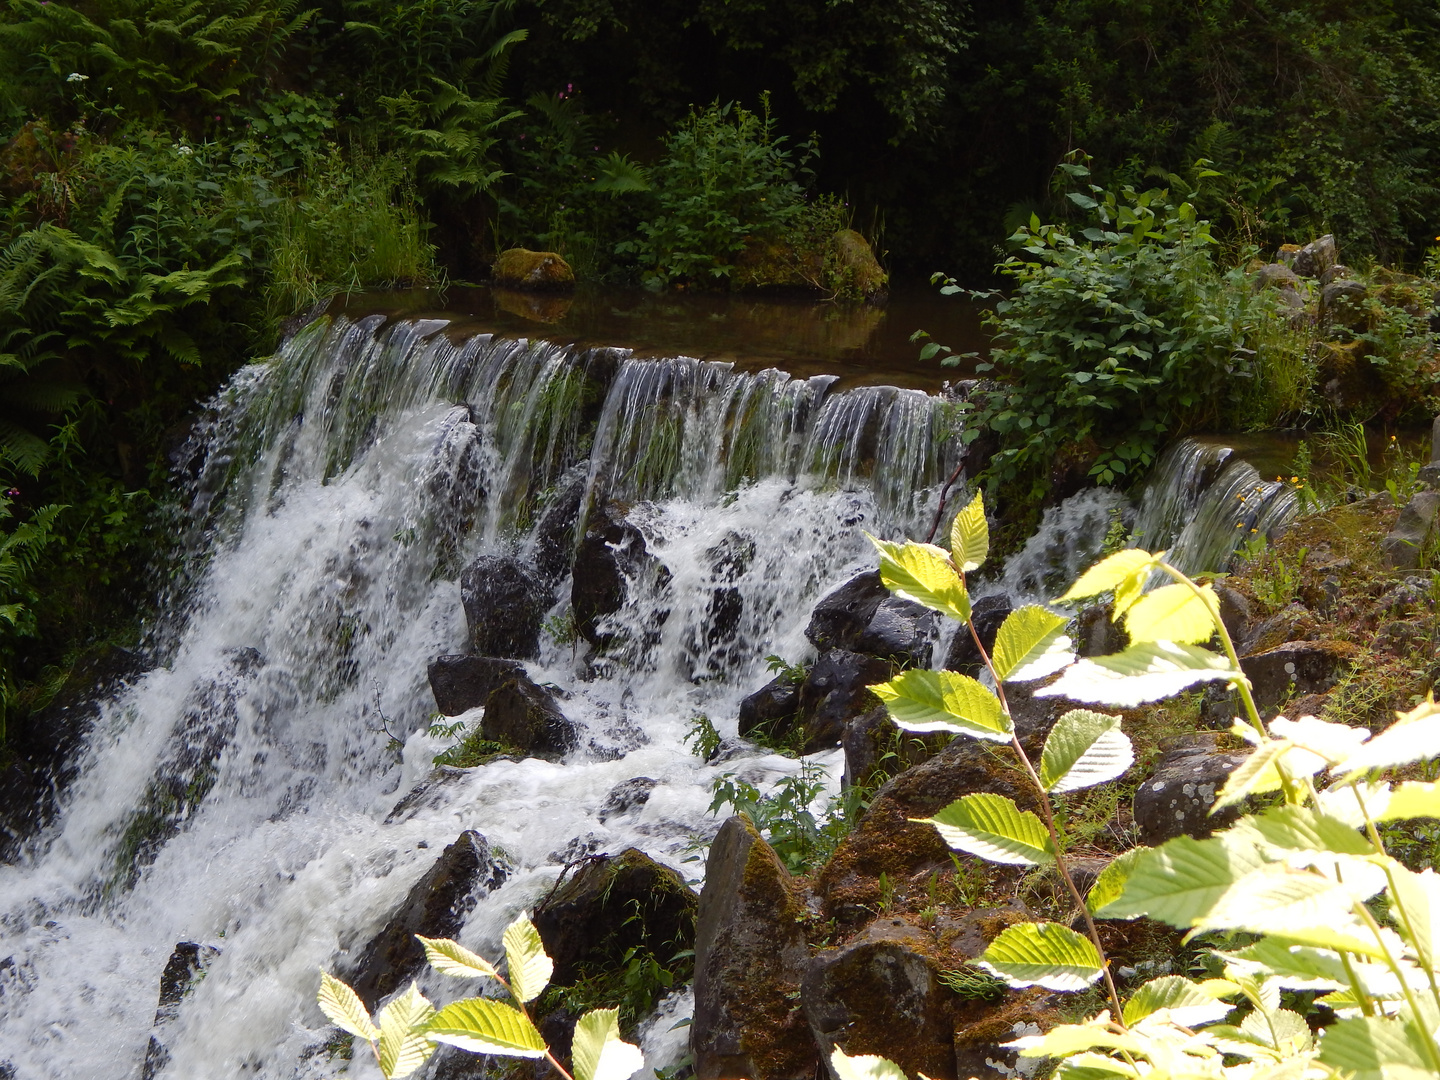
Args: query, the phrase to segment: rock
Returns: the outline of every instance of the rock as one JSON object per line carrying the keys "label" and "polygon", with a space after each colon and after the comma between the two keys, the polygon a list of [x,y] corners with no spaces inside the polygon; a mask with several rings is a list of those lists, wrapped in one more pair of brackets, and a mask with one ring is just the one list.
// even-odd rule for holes
{"label": "rock", "polygon": [[812,1080],[820,1062],[798,997],[809,956],[803,925],[807,912],[785,867],[747,819],[735,815],[722,824],[710,848],[698,912],[696,935],[695,1008],[690,1038],[697,1080]]}
{"label": "rock", "polygon": [[922,1073],[937,1080],[955,1078],[954,1028],[957,999],[939,980],[939,966],[924,953],[932,946],[929,934],[898,919],[882,919],[871,925],[856,940],[840,948],[823,951],[813,958],[802,982],[801,999],[814,1039],[833,1080],[840,1080],[828,1063],[837,1041],[847,1054],[877,1054],[897,1063],[907,1076]]}
{"label": "rock", "polygon": [[1082,609],[1077,616],[1077,654],[1082,657],[1105,656],[1123,651],[1129,644],[1128,635],[1123,626],[1112,620],[1113,603],[1107,602]]}
{"label": "rock", "polygon": [[1440,491],[1423,491],[1416,494],[1401,511],[1392,530],[1382,542],[1382,549],[1387,566],[1396,569],[1413,569],[1419,566],[1428,544],[1433,543],[1436,529],[1436,518],[1440,511]]}
{"label": "rock", "polygon": [[1364,302],[1368,294],[1368,289],[1363,283],[1350,279],[1333,281],[1322,288],[1319,305],[1319,318],[1324,323],[1343,326],[1353,331],[1362,332],[1367,328],[1368,314],[1365,309]]}
{"label": "rock", "polygon": [[849,722],[878,705],[880,700],[868,689],[871,684],[887,681],[892,675],[891,663],[879,658],[841,649],[830,649],[820,655],[800,687],[797,722],[803,730],[802,755],[814,753],[838,745]]}
{"label": "rock", "polygon": [[1233,643],[1237,645],[1245,640],[1252,616],[1249,603],[1245,596],[1232,588],[1218,583],[1214,586],[1219,602],[1219,612],[1222,622]]}
{"label": "rock", "polygon": [[387,825],[410,819],[424,809],[437,809],[452,797],[446,788],[455,781],[462,779],[469,774],[470,769],[445,765],[433,767],[430,773],[401,798],[387,815],[383,823]]}
{"label": "rock", "polygon": [[938,617],[920,605],[893,597],[883,584],[877,571],[870,571],[856,576],[822,599],[815,607],[806,630],[806,637],[820,650],[839,648],[894,660],[905,665],[928,666],[938,625]]}
{"label": "rock", "polygon": [[517,661],[487,656],[453,655],[442,655],[431,661],[427,669],[428,677],[439,711],[446,716],[455,716],[474,708],[484,705],[491,694],[508,680],[525,674],[525,667]]}
{"label": "rock", "polygon": [[1338,261],[1338,249],[1333,235],[1326,234],[1295,251],[1291,265],[1296,274],[1303,277],[1317,278],[1336,265]]}
{"label": "rock", "polygon": [[780,738],[792,728],[800,705],[800,683],[782,673],[759,690],[743,699],[739,707],[738,733],[743,737],[754,738],[757,732],[770,741]]}
{"label": "rock", "polygon": [[882,297],[888,283],[888,276],[881,267],[869,243],[862,234],[852,229],[843,229],[836,232],[833,242],[836,280],[834,289],[839,295],[856,298],[875,299]]}
{"label": "rock", "polygon": [[513,248],[501,252],[492,266],[492,282],[512,289],[561,291],[574,289],[575,279],[573,271],[564,258],[553,252],[534,251],[523,248]]}
{"label": "rock", "polygon": [[[979,638],[987,651],[993,649],[995,637],[1000,627],[1014,608],[1009,595],[994,593],[976,599],[972,605],[972,620]],[[966,627],[958,626],[949,648],[944,665],[946,669],[970,675],[974,677],[984,665],[973,638]]]}
{"label": "rock", "polygon": [[588,481],[588,468],[577,468],[575,476],[555,493],[540,515],[534,533],[533,549],[535,565],[548,582],[558,581],[569,569],[575,545],[574,533]]}
{"label": "rock", "polygon": [[517,677],[509,680],[496,689],[487,700],[481,723],[482,738],[512,746],[530,756],[558,759],[578,746],[578,730],[557,705],[552,692],[536,684],[527,677]]}
{"label": "rock", "polygon": [[1282,263],[1272,263],[1261,266],[1254,274],[1253,287],[1257,292],[1267,287],[1296,292],[1300,284],[1300,277],[1288,266]]}
{"label": "rock", "polygon": [[472,651],[481,656],[530,659],[538,656],[540,627],[549,602],[548,591],[535,574],[513,557],[489,555],[480,557],[463,571],[460,581],[462,599],[469,629]]}
{"label": "rock", "polygon": [[1003,1077],[1012,1080],[1028,1080],[1040,1073],[1042,1059],[1019,1057],[1018,1051],[1004,1045],[1022,1036],[1041,1034],[1068,1019],[1064,1012],[1066,995],[1051,995],[1035,989],[1011,995],[997,1005],[974,1008],[969,1011],[977,1015],[963,1017],[954,1034],[955,1075],[959,1077]]}
{"label": "rock", "polygon": [[1240,807],[1233,806],[1212,817],[1210,809],[1226,779],[1248,757],[1248,753],[1220,753],[1215,748],[1216,736],[1202,734],[1174,740],[1164,747],[1152,776],[1141,784],[1133,799],[1133,816],[1142,844],[1155,846],[1181,835],[1207,838],[1214,829],[1226,826],[1239,815]]}
{"label": "rock", "polygon": [[433,937],[454,937],[481,896],[499,887],[508,876],[510,868],[503,856],[495,852],[482,834],[468,829],[443,851],[430,870],[421,877],[383,929],[364,948],[351,968],[350,984],[372,1013],[378,1002],[394,992],[423,967],[426,954],[414,935]]}
{"label": "rock", "polygon": [[620,970],[630,949],[645,951],[665,965],[679,951],[689,949],[694,943],[698,899],[677,873],[632,846],[616,855],[599,855],[586,859],[572,877],[562,882],[537,906],[532,919],[554,964],[553,984],[566,987],[587,976]]}
{"label": "rock", "polygon": [[1380,374],[1367,357],[1367,341],[1358,338],[1347,342],[1331,341],[1316,342],[1311,349],[1317,371],[1317,381],[1327,402],[1336,409],[1357,414],[1372,413],[1386,393]]}
{"label": "rock", "polygon": [[1241,668],[1252,683],[1252,694],[1259,709],[1264,710],[1277,706],[1293,695],[1323,692],[1333,686],[1358,651],[1354,646],[1335,641],[1292,641],[1262,653],[1255,653],[1241,658]]}
{"label": "rock", "polygon": [[613,817],[628,813],[632,810],[643,806],[647,803],[654,788],[660,784],[658,780],[648,777],[640,776],[621,782],[609,791],[597,814],[598,819],[602,824]]}
{"label": "rock", "polygon": [[175,947],[160,977],[158,1004],[141,1074],[142,1080],[153,1080],[171,1059],[162,1039],[164,1029],[172,1023],[178,1014],[181,1002],[196,980],[221,953],[220,948],[193,942],[179,942]]}
{"label": "rock", "polygon": [[651,560],[640,530],[625,520],[623,510],[615,503],[593,509],[574,559],[572,589],[572,608],[578,633],[590,643],[603,648],[611,643],[613,635],[599,630],[599,624],[604,618],[622,609],[628,592],[627,580],[637,576]]}
{"label": "rock", "polygon": [[886,707],[882,703],[862,714],[846,726],[842,739],[845,761],[843,784],[847,787],[875,783],[877,773],[884,777],[891,777],[928,759],[948,745],[953,736],[941,734],[923,736],[902,731],[893,722]]}

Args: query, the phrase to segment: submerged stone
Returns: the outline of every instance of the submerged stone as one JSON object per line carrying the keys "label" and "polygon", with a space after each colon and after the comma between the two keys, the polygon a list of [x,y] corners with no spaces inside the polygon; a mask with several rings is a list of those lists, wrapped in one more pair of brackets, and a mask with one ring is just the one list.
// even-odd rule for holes
{"label": "submerged stone", "polygon": [[171,1059],[163,1041],[164,1030],[177,1018],[181,1001],[221,951],[218,947],[192,942],[179,942],[175,947],[160,977],[158,1003],[141,1073],[142,1080],[153,1080]]}

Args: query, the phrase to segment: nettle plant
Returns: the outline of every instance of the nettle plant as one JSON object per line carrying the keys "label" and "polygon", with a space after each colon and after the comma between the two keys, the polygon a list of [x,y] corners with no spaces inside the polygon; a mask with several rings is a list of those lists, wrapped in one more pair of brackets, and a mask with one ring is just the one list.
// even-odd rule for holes
{"label": "nettle plant", "polygon": [[[1307,716],[1262,723],[1211,585],[1194,582],[1158,554],[1127,548],[1097,563],[1054,603],[1064,605],[1109,594],[1132,644],[1120,654],[1076,660],[1065,634],[1068,616],[1039,605],[1018,608],[1002,625],[986,661],[995,689],[956,672],[911,670],[875,687],[899,727],[914,732],[948,732],[1010,745],[1034,789],[1038,815],[995,793],[969,794],[927,819],[953,848],[995,862],[1057,868],[1082,914],[1086,934],[1057,923],[1020,923],[996,936],[978,962],[1011,986],[1076,992],[1103,980],[1111,1007],[1088,1020],[1011,1042],[1022,1056],[1061,1058],[1054,1076],[1078,1080],[1118,1077],[1347,1077],[1364,1080],[1440,1075],[1440,876],[1411,871],[1386,852],[1379,826],[1396,820],[1440,817],[1440,783],[1377,780],[1376,773],[1440,756],[1440,709],[1430,697],[1380,734]],[[1269,804],[1208,839],[1180,837],[1155,848],[1137,848],[1112,861],[1083,899],[1069,871],[1048,796],[1110,781],[1128,770],[1134,755],[1118,716],[1077,708],[1058,718],[1036,765],[1016,734],[1003,686],[1064,672],[1036,696],[1063,696],[1084,704],[1126,707],[1166,698],[1204,681],[1222,680],[1237,689],[1245,715],[1231,729],[1254,749],[1219,792],[1212,813],[1261,794]],[[874,542],[881,554],[880,573],[890,591],[963,622],[979,646],[964,576],[982,565],[989,549],[983,502],[978,494],[953,523],[950,553],[930,544]],[[1143,916],[1210,938],[1209,967],[1224,976],[1198,981],[1172,974],[1147,982],[1121,1002],[1094,920]],[[839,1055],[833,1063],[843,1080],[902,1080],[900,1068],[880,1057]],[[1317,1029],[1281,1001],[1286,991],[1308,991],[1337,1018]]]}
{"label": "nettle plant", "polygon": [[598,1009],[585,1013],[576,1023],[572,1048],[573,1075],[559,1063],[524,1008],[546,989],[554,967],[531,920],[522,912],[503,933],[508,981],[491,963],[452,940],[418,937],[434,970],[461,979],[489,979],[512,997],[514,1004],[482,996],[463,998],[436,1010],[413,982],[373,1019],[351,986],[322,971],[318,1003],[327,1017],[346,1032],[370,1044],[386,1080],[408,1077],[424,1066],[441,1043],[476,1053],[547,1060],[564,1080],[626,1080],[644,1063],[640,1048],[619,1038],[618,1009]]}

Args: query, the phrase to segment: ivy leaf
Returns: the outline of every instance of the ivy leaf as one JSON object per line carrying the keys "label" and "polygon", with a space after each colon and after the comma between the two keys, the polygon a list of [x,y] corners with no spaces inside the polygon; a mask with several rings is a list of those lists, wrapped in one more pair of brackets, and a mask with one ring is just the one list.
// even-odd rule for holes
{"label": "ivy leaf", "polygon": [[1139,598],[1125,613],[1126,631],[1132,643],[1166,641],[1196,644],[1205,642],[1215,635],[1219,610],[1218,599],[1212,586],[1201,586],[1199,597],[1188,585],[1177,583],[1159,588]]}
{"label": "ivy leaf", "polygon": [[526,914],[522,912],[505,930],[502,939],[506,951],[510,990],[520,1002],[531,1002],[543,992],[553,972],[553,963],[546,953],[538,932]]}
{"label": "ivy leaf", "polygon": [[1069,665],[1074,659],[1070,639],[1062,633],[1067,619],[1036,605],[1027,605],[1012,611],[1006,618],[996,635],[992,658],[996,676],[1002,681],[1027,681],[1045,677]]}
{"label": "ivy leaf", "polygon": [[413,982],[406,991],[393,1000],[377,1017],[380,1029],[379,1050],[379,1063],[386,1080],[399,1080],[410,1075],[426,1063],[434,1050],[434,1043],[425,1032],[424,1028],[435,1015],[435,1010]]}
{"label": "ivy leaf", "polygon": [[592,1010],[581,1017],[575,1025],[572,1052],[575,1080],[626,1080],[644,1064],[644,1057],[638,1046],[621,1041],[618,1023],[618,1008]]}
{"label": "ivy leaf", "polygon": [[1096,912],[1104,918],[1128,918],[1143,915],[1186,929],[1205,916],[1236,882],[1262,865],[1262,859],[1254,844],[1226,833],[1203,841],[1181,836],[1140,854],[1120,897]]}
{"label": "ivy leaf", "polygon": [[945,551],[935,545],[912,543],[898,544],[880,540],[866,534],[880,554],[880,572],[882,581],[893,594],[949,616],[961,622],[968,621],[971,609],[968,594]]}
{"label": "ivy leaf", "polygon": [[473,978],[488,977],[499,980],[498,970],[486,960],[450,939],[433,939],[415,935],[424,947],[427,959],[433,968],[442,974],[460,978]]}
{"label": "ivy leaf", "polygon": [[933,824],[947,844],[953,848],[998,863],[1020,865],[1045,865],[1054,861],[1054,847],[1048,832],[1039,818],[1029,811],[1022,811],[1008,798],[990,793],[974,793],[955,801],[931,818],[913,819]]}
{"label": "ivy leaf", "polygon": [[1123,1018],[1126,1025],[1131,1025],[1163,1009],[1168,1010],[1173,1021],[1187,1027],[1193,1027],[1222,1020],[1233,1006],[1217,998],[1217,992],[1228,987],[1233,993],[1240,989],[1232,984],[1221,982],[1216,985],[1197,984],[1183,977],[1171,975],[1149,981],[1136,990],[1124,1006]]}
{"label": "ivy leaf", "polygon": [[831,1056],[831,1064],[839,1080],[908,1080],[901,1068],[890,1060],[876,1055],[847,1055],[836,1045]]}
{"label": "ivy leaf", "polygon": [[1035,692],[1035,696],[1063,696],[1082,702],[1129,707],[1173,696],[1199,682],[1217,680],[1235,681],[1244,676],[1230,666],[1227,658],[1192,645],[1161,641],[1134,645],[1119,654],[1083,659],[1073,665],[1052,684]]}
{"label": "ivy leaf", "polygon": [[1150,575],[1163,558],[1163,552],[1154,554],[1137,549],[1124,549],[1102,560],[1086,571],[1057,602],[1068,602],[1112,592],[1116,595],[1112,618],[1117,619],[1139,598]]}
{"label": "ivy leaf", "polygon": [[955,518],[951,530],[951,555],[955,564],[963,574],[977,569],[986,561],[989,548],[989,534],[982,493],[977,491],[973,499]]}
{"label": "ivy leaf", "polygon": [[1010,926],[994,939],[978,959],[978,964],[1016,988],[1037,985],[1056,991],[1079,991],[1102,977],[1103,969],[1099,955],[1089,939],[1057,923],[1022,923]]}
{"label": "ivy leaf", "polygon": [[1102,916],[1102,910],[1121,895],[1125,885],[1142,854],[1152,849],[1146,847],[1137,847],[1123,853],[1110,861],[1099,874],[1086,899],[1086,906],[1093,916],[1112,917],[1107,913]]}
{"label": "ivy leaf", "polygon": [[903,729],[918,732],[950,731],[996,742],[1010,742],[1013,725],[993,693],[971,677],[948,671],[910,669],[888,682],[870,686],[871,691],[884,701],[894,722]]}
{"label": "ivy leaf", "polygon": [[542,1036],[527,1017],[511,1005],[487,998],[474,997],[459,1000],[439,1010],[426,1027],[426,1034],[434,1041],[449,1044],[473,1052],[528,1058],[541,1058],[546,1054],[547,1047]]}
{"label": "ivy leaf", "polygon": [[1039,773],[1042,786],[1047,791],[1062,793],[1100,784],[1122,775],[1134,761],[1134,752],[1129,739],[1120,729],[1121,717],[1085,710],[1071,710],[1060,717],[1047,738],[1042,754]]}
{"label": "ivy leaf", "polygon": [[322,980],[317,1002],[328,1019],[345,1031],[368,1042],[373,1042],[380,1037],[380,1030],[373,1024],[367,1011],[358,996],[348,984],[322,971]]}

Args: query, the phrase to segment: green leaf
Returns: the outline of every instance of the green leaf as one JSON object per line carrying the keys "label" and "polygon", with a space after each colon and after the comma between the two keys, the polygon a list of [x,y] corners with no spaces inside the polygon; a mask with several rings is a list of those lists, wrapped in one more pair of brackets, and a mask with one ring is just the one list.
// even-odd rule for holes
{"label": "green leaf", "polygon": [[1235,681],[1244,676],[1229,666],[1228,658],[1191,645],[1167,642],[1147,642],[1132,646],[1120,654],[1079,660],[1051,684],[1035,692],[1035,696],[1064,696],[1082,702],[1129,707],[1170,697],[1200,682],[1215,680]]}
{"label": "green leaf", "polygon": [[931,818],[913,819],[934,825],[948,845],[955,849],[998,863],[1020,865],[1046,865],[1054,861],[1054,847],[1046,827],[1034,813],[1020,810],[1009,798],[990,793],[974,793],[955,801]]}
{"label": "green leaf", "polygon": [[1414,721],[1397,723],[1359,747],[1336,770],[1346,772],[1349,778],[1377,768],[1387,768],[1425,760],[1440,754],[1440,715],[1432,713]]}
{"label": "green leaf", "polygon": [[1125,616],[1126,631],[1132,643],[1166,641],[1197,644],[1207,641],[1216,634],[1219,606],[1213,587],[1207,585],[1200,587],[1200,597],[1186,584],[1178,583],[1164,586],[1144,595],[1130,607]]}
{"label": "green leaf", "polygon": [[912,543],[899,544],[879,540],[866,534],[880,554],[880,572],[883,584],[896,596],[914,601],[962,622],[968,621],[971,609],[968,594],[945,551],[935,545]]}
{"label": "green leaf", "polygon": [[1010,926],[994,939],[978,959],[978,964],[1016,988],[1034,985],[1057,991],[1075,991],[1083,989],[1102,977],[1103,969],[1099,954],[1089,939],[1057,923],[1023,923]]}
{"label": "green leaf", "polygon": [[394,999],[377,1017],[380,1029],[379,1062],[383,1074],[389,1080],[399,1080],[410,1075],[426,1063],[434,1050],[434,1043],[425,1032],[425,1027],[436,1014],[430,1003],[412,982],[406,991]]}
{"label": "green leaf", "polygon": [[1104,909],[1121,895],[1125,885],[1143,853],[1152,849],[1145,847],[1137,847],[1123,853],[1110,861],[1100,873],[1086,898],[1086,906],[1092,915],[1109,918],[1109,913],[1102,913]]}
{"label": "green leaf", "polygon": [[368,1042],[373,1042],[380,1037],[380,1030],[372,1022],[368,1012],[352,988],[342,981],[322,971],[322,980],[317,1002],[328,1019],[348,1033]]}
{"label": "green leaf", "polygon": [[1279,848],[1300,851],[1321,851],[1355,855],[1370,855],[1374,850],[1369,842],[1352,826],[1303,806],[1288,805],[1271,809],[1258,816],[1246,819],[1247,826],[1254,829],[1265,842]]}
{"label": "green leaf", "polygon": [[1116,595],[1112,618],[1117,619],[1139,598],[1146,582],[1163,557],[1163,553],[1152,554],[1138,549],[1124,549],[1102,560],[1083,573],[1058,602],[1068,602],[1112,592]]}
{"label": "green leaf", "polygon": [[575,1080],[626,1080],[644,1064],[644,1055],[637,1046],[622,1041],[619,1032],[617,1008],[590,1010],[578,1020],[575,1027],[572,1048]]}
{"label": "green leaf", "polygon": [[832,1050],[831,1063],[838,1080],[907,1080],[904,1072],[899,1066],[887,1059],[876,1055],[847,1055],[837,1046]]}
{"label": "green leaf", "polygon": [[1320,1045],[1319,1060],[1355,1080],[1392,1080],[1406,1076],[1434,1076],[1433,1068],[1421,1042],[1429,1036],[1417,1029],[1413,1019],[1393,1019],[1377,1017],[1363,1017],[1340,1021],[1327,1027]]}
{"label": "green leaf", "polygon": [[499,980],[498,970],[486,960],[450,939],[433,939],[415,935],[424,947],[428,961],[434,969],[442,974],[460,978],[472,978],[489,977]]}
{"label": "green leaf", "polygon": [[[1162,1009],[1168,1009],[1174,1022],[1186,1027],[1193,1027],[1222,1020],[1233,1006],[1217,998],[1214,989],[1179,976],[1170,975],[1154,979],[1141,986],[1124,1005],[1123,1018],[1126,1025],[1132,1025]],[[1237,991],[1233,984],[1221,984]]]}
{"label": "green leaf", "polygon": [[1072,1059],[1084,1051],[1100,1048],[1123,1051],[1142,1058],[1145,1052],[1142,1043],[1132,1035],[1111,1030],[1107,1021],[1102,1022],[1096,1017],[1083,1024],[1062,1024],[1041,1035],[1022,1036],[1001,1045],[1017,1049],[1021,1058],[1048,1057]]}
{"label": "green leaf", "polygon": [[542,940],[527,914],[522,912],[505,930],[502,939],[506,951],[510,990],[520,1002],[533,1001],[547,986],[553,971],[553,963],[545,952]]}
{"label": "green leaf", "polygon": [[1440,818],[1440,783],[1406,781],[1395,786],[1390,793],[1388,801],[1378,813],[1373,802],[1367,801],[1373,820],[1382,821],[1415,818]]}
{"label": "green leaf", "polygon": [[894,722],[906,730],[918,732],[950,731],[996,742],[1010,742],[1013,727],[1010,718],[1004,713],[995,695],[974,679],[954,672],[910,669],[888,682],[871,686],[870,690],[884,701]]}
{"label": "green leaf", "polygon": [[1210,809],[1213,814],[1252,795],[1280,789],[1283,781],[1275,763],[1293,748],[1287,740],[1268,740],[1259,746],[1227,777]]}
{"label": "green leaf", "polygon": [[450,1044],[472,1052],[529,1058],[542,1058],[548,1050],[544,1040],[529,1018],[512,1006],[492,999],[473,997],[457,1001],[440,1009],[426,1027],[426,1033],[433,1041]]}
{"label": "green leaf", "polygon": [[1239,880],[1262,865],[1261,855],[1252,844],[1223,835],[1204,840],[1183,836],[1145,852],[1138,858],[1120,897],[1096,913],[1108,918],[1124,918],[1145,915],[1181,928],[1190,928],[1197,919],[1205,916],[1222,896]]}
{"label": "green leaf", "polygon": [[1121,718],[1088,710],[1071,710],[1060,717],[1047,738],[1042,754],[1039,773],[1042,786],[1047,791],[1062,793],[1100,784],[1122,775],[1135,760],[1130,741],[1120,729]]}
{"label": "green leaf", "polygon": [[1437,946],[1440,942],[1440,879],[1431,868],[1417,874],[1395,862],[1389,867],[1393,884],[1392,907],[1399,926],[1422,965],[1433,970],[1437,965]]}
{"label": "green leaf", "polygon": [[1074,659],[1070,639],[1063,634],[1067,619],[1036,605],[1027,605],[1012,611],[1005,620],[996,636],[992,658],[996,676],[1002,681],[1027,681],[1045,677],[1069,665]]}
{"label": "green leaf", "polygon": [[955,518],[951,530],[951,555],[955,565],[964,573],[969,573],[979,568],[986,560],[989,548],[989,533],[986,519],[982,492],[977,491],[973,499]]}
{"label": "green leaf", "polygon": [[1283,863],[1270,863],[1238,879],[1208,910],[1192,919],[1191,925],[1203,929],[1245,930],[1256,933],[1282,932],[1306,926],[1343,928],[1356,924],[1352,912],[1355,899],[1352,882],[1341,883],[1305,870],[1294,869]]}

